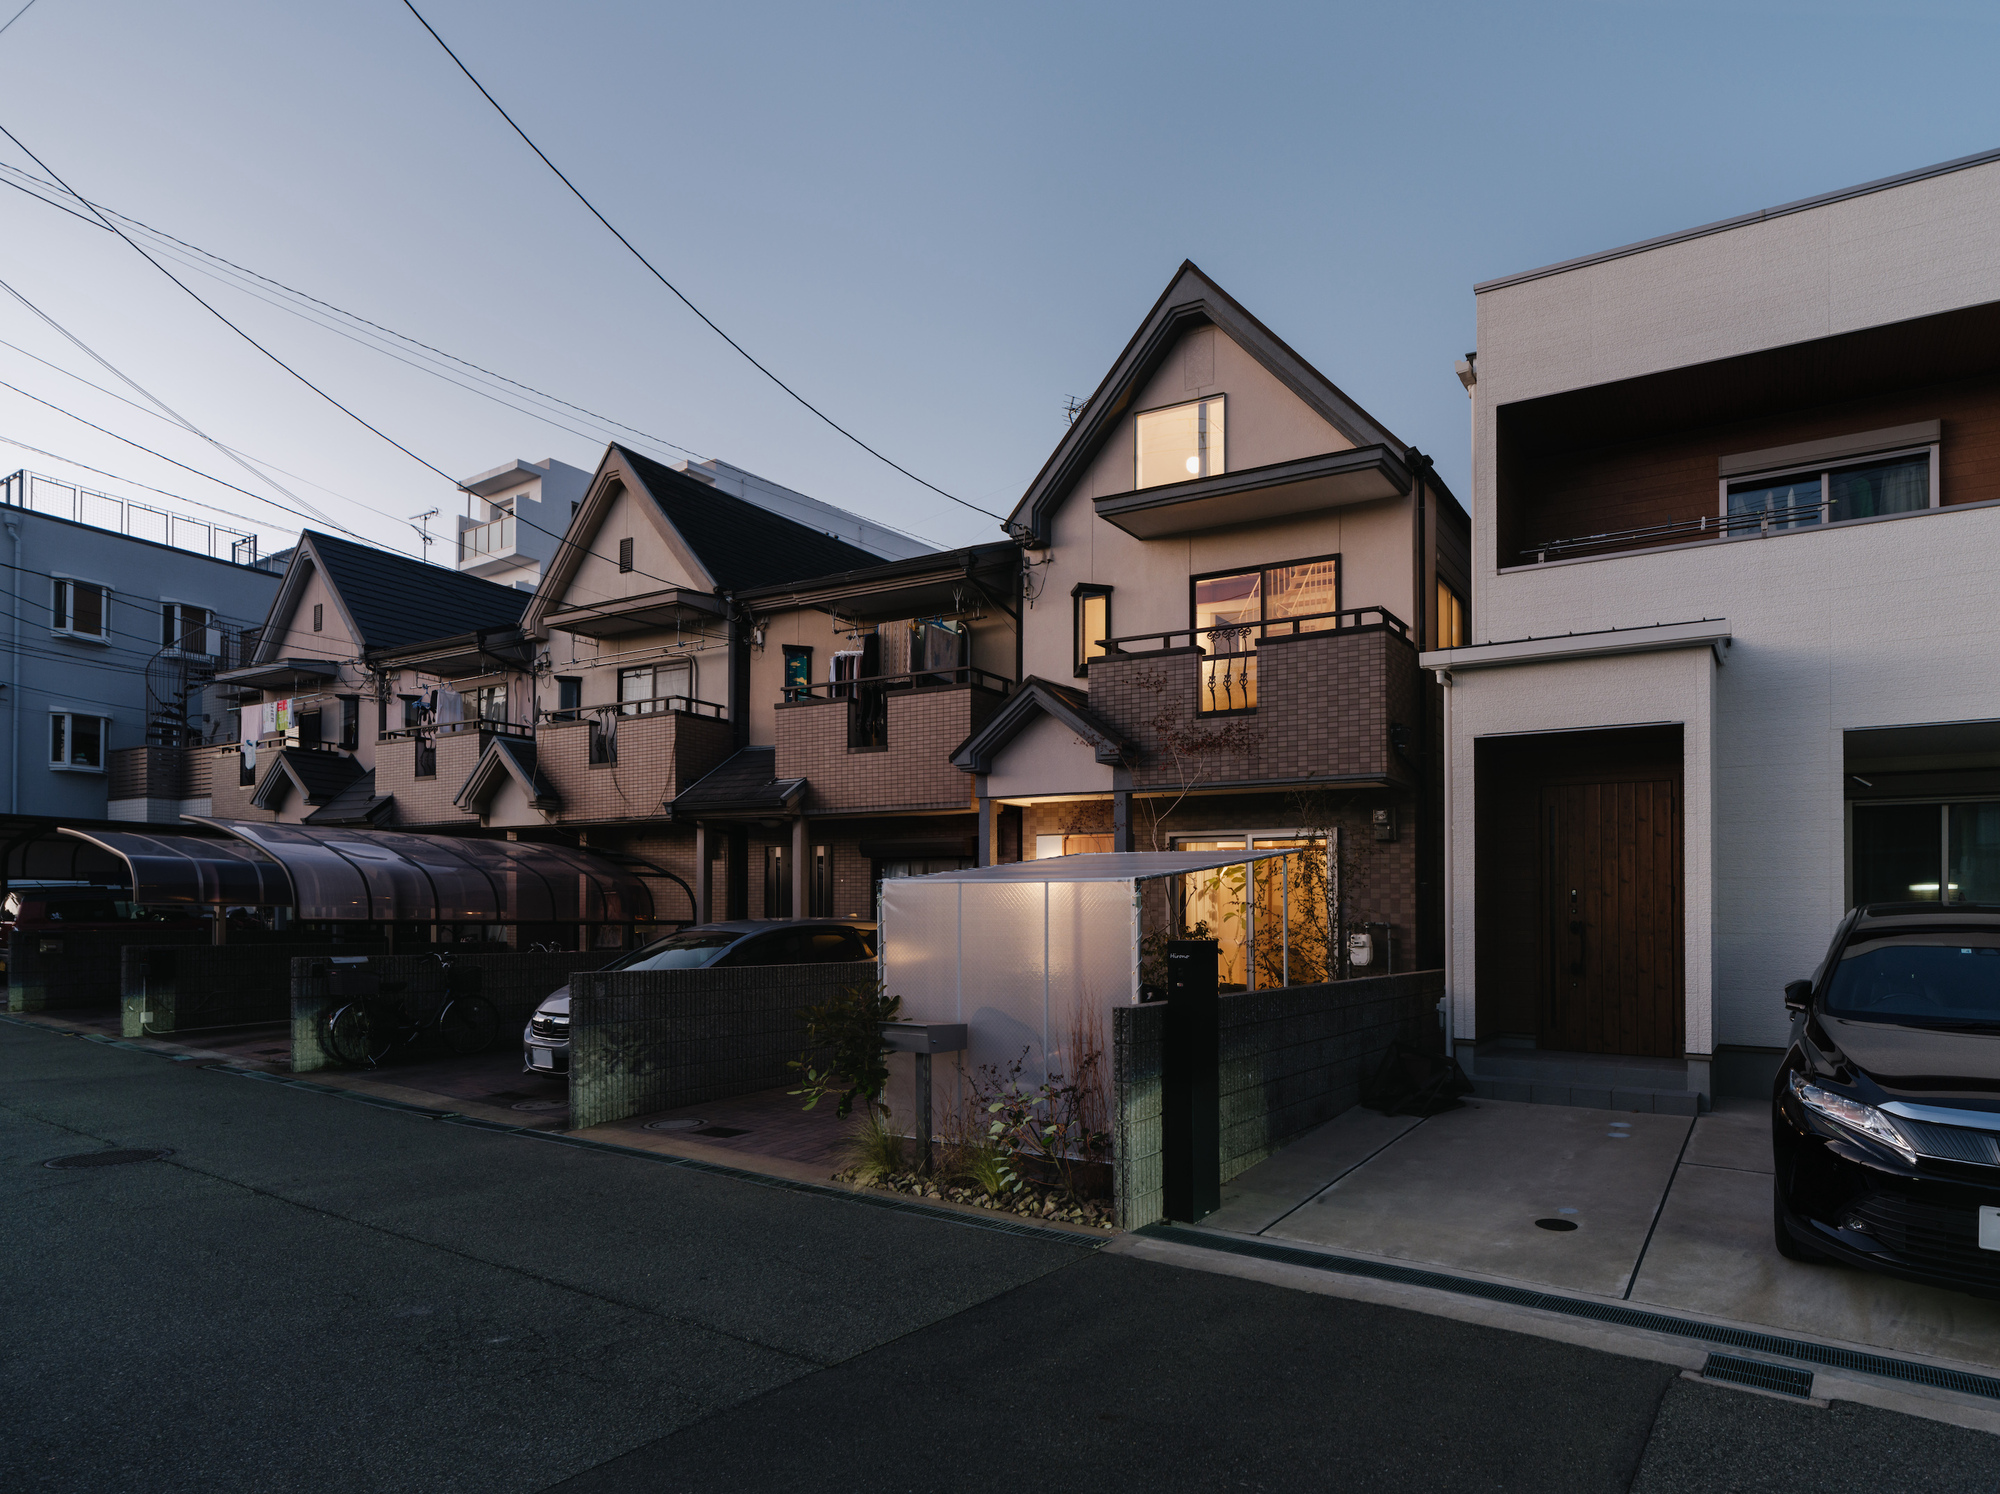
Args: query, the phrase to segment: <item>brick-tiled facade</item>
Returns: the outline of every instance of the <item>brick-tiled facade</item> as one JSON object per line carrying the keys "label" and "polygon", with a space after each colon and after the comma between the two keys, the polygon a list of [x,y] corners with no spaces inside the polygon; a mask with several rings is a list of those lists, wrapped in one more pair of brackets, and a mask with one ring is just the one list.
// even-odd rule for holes
{"label": "brick-tiled facade", "polygon": [[[1200,654],[1191,648],[1101,658],[1090,662],[1089,687],[1091,710],[1133,742],[1132,778],[1134,789],[1181,786],[1181,771],[1190,771],[1204,786],[1380,776],[1402,784],[1416,781],[1413,764],[1391,746],[1391,725],[1407,729],[1409,754],[1418,750],[1422,683],[1413,645],[1383,627],[1372,627],[1268,638],[1257,648],[1258,709],[1227,717],[1199,717]],[[1164,727],[1180,733],[1243,722],[1254,742],[1241,752],[1204,758],[1197,769],[1181,770],[1162,742]]]}
{"label": "brick-tiled facade", "polygon": [[811,700],[782,704],[776,712],[776,775],[780,780],[801,777],[808,779],[810,813],[897,812],[972,808],[970,777],[951,764],[951,754],[966,738],[986,724],[1005,699],[999,693],[975,686],[949,686],[892,693],[887,697],[887,747],[858,751],[848,747],[848,701]]}
{"label": "brick-tiled facade", "polygon": [[489,737],[487,733],[469,730],[439,732],[435,737],[435,775],[416,777],[416,741],[405,736],[379,742],[376,750],[375,793],[393,795],[396,823],[404,827],[437,826],[478,826],[478,815],[454,806],[453,799],[465,785]]}
{"label": "brick-tiled facade", "polygon": [[616,727],[616,762],[593,764],[590,760],[591,722],[544,722],[538,729],[538,760],[541,772],[561,799],[558,823],[582,824],[658,818],[666,802],[718,765],[733,749],[730,725],[725,720],[679,712],[618,717]]}
{"label": "brick-tiled facade", "polygon": [[[209,756],[212,812],[217,819],[262,822],[272,822],[277,818],[273,812],[255,807],[251,802],[256,784],[240,784],[240,746],[230,746],[220,749],[204,749],[204,755]],[[256,773],[258,784],[269,773],[277,770],[278,754],[268,749],[260,752]]]}

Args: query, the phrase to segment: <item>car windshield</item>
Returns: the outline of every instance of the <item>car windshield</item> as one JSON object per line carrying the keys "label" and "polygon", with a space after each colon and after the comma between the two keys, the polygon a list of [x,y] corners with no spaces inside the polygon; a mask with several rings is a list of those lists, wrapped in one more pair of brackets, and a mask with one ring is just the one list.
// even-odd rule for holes
{"label": "car windshield", "polygon": [[718,931],[714,932],[686,932],[657,941],[618,959],[605,968],[612,970],[658,970],[699,968],[711,962],[719,952],[738,941],[742,934]]}
{"label": "car windshield", "polygon": [[1825,1005],[1828,1015],[1922,1025],[2000,1025],[2000,944],[1990,932],[1893,936],[1856,945],[1844,951],[1829,987]]}

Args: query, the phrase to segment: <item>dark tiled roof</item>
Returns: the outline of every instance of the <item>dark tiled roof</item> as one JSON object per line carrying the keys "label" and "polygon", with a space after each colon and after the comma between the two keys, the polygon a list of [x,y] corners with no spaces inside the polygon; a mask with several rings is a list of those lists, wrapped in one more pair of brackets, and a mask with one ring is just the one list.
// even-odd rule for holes
{"label": "dark tiled roof", "polygon": [[621,447],[620,452],[651,491],[662,510],[723,590],[735,591],[885,564],[883,557],[766,510]]}
{"label": "dark tiled roof", "polygon": [[305,818],[305,823],[324,825],[363,825],[372,823],[391,802],[391,796],[376,794],[374,790],[374,774],[372,769],[357,776],[320,808]]}
{"label": "dark tiled roof", "polygon": [[510,737],[494,737],[491,749],[506,756],[520,772],[522,778],[530,787],[534,799],[547,801],[552,804],[560,802],[560,797],[553,783],[540,771],[538,763],[538,745],[534,740]]}
{"label": "dark tiled roof", "polygon": [[1088,692],[1036,676],[1028,676],[986,725],[966,739],[953,753],[953,764],[967,771],[989,772],[991,763],[1032,721],[1045,714],[1060,720],[1093,749],[1099,762],[1111,761],[1131,746],[1124,735],[1090,710]]}
{"label": "dark tiled roof", "polygon": [[361,632],[364,649],[377,650],[517,625],[530,599],[531,593],[315,531],[305,533],[333,585]]}
{"label": "dark tiled roof", "polygon": [[253,796],[253,802],[262,808],[275,808],[275,803],[267,801],[285,784],[292,784],[302,791],[307,803],[324,806],[364,774],[353,757],[340,753],[304,748],[286,748],[281,750]]}
{"label": "dark tiled roof", "polygon": [[775,780],[775,749],[771,747],[748,747],[740,750],[676,797],[668,808],[675,818],[704,813],[784,812],[788,801],[804,783],[805,779]]}

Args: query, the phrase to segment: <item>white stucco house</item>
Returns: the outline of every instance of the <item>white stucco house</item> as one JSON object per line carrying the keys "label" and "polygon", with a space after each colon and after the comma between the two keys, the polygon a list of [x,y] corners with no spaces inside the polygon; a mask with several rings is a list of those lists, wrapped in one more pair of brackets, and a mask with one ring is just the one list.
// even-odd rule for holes
{"label": "white stucco house", "polygon": [[1812,972],[1845,909],[1872,900],[2000,900],[2000,625],[1993,602],[2000,535],[2000,153],[1995,151],[1479,285],[1477,353],[1461,368],[1474,402],[1473,607],[1468,645],[1423,654],[1446,693],[1448,978],[1455,1049],[1484,1092],[1502,1097],[1684,1109],[1704,1095],[1763,1092],[1788,1032],[1782,985]]}

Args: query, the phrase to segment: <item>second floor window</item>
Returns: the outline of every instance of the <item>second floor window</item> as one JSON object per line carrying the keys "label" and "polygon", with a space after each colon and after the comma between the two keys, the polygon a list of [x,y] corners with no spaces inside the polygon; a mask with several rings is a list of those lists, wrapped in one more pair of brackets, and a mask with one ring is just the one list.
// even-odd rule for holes
{"label": "second floor window", "polygon": [[1254,709],[1259,702],[1255,652],[1262,637],[1334,629],[1339,601],[1339,564],[1337,555],[1237,572],[1197,577],[1192,581],[1194,643],[1206,655],[1201,665],[1199,710],[1205,715]]}
{"label": "second floor window", "polygon": [[1222,395],[1140,414],[1136,418],[1136,462],[1135,487],[1139,489],[1218,475],[1226,471],[1224,401]]}
{"label": "second floor window", "polygon": [[1441,579],[1437,584],[1437,625],[1436,648],[1455,648],[1465,646],[1469,639],[1469,614],[1462,595]]}
{"label": "second floor window", "polygon": [[813,683],[812,672],[813,649],[809,646],[784,645],[784,683],[783,698],[788,701],[808,698]]}
{"label": "second floor window", "polygon": [[557,711],[566,719],[573,719],[576,712],[581,709],[582,682],[581,677],[556,677],[557,693]]}
{"label": "second floor window", "polygon": [[1933,447],[1815,469],[1734,479],[1725,483],[1724,516],[1729,533],[1750,534],[1923,510],[1933,506]]}
{"label": "second floor window", "polygon": [[1085,583],[1077,586],[1073,592],[1074,675],[1078,678],[1087,678],[1089,660],[1103,656],[1105,652],[1103,641],[1111,636],[1111,587]]}
{"label": "second floor window", "polygon": [[627,668],[619,671],[619,712],[624,715],[649,714],[672,708],[671,701],[677,697],[685,698],[692,695],[692,666],[684,661]]}
{"label": "second floor window", "polygon": [[507,685],[498,684],[479,687],[475,690],[460,692],[463,719],[483,721],[504,722],[508,720]]}
{"label": "second floor window", "polygon": [[53,626],[58,631],[95,639],[107,637],[109,633],[106,589],[100,585],[71,579],[59,579],[54,582],[53,601]]}
{"label": "second floor window", "polygon": [[51,714],[50,763],[54,767],[100,770],[104,767],[105,742],[108,735],[108,721],[102,717],[65,712]]}

